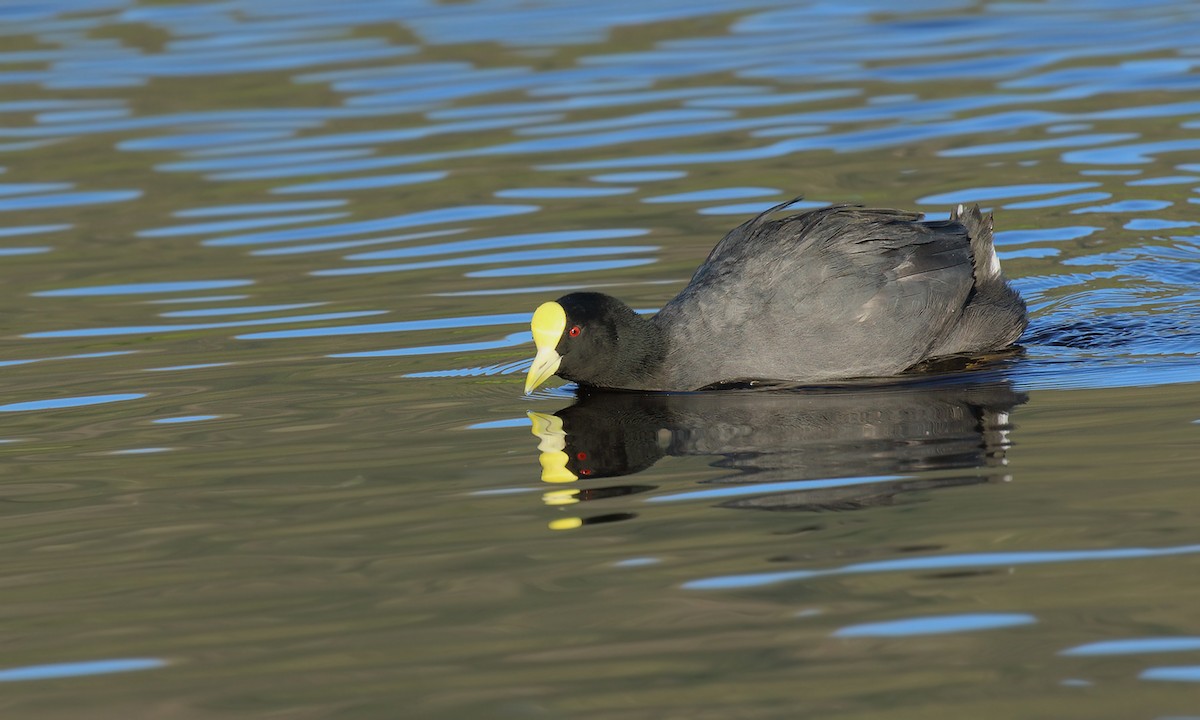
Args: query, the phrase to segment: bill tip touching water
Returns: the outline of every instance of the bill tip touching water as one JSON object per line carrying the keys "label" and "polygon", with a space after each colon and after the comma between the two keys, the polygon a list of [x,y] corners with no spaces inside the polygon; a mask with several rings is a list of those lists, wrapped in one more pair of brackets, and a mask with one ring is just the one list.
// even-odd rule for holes
{"label": "bill tip touching water", "polygon": [[531,323],[536,355],[525,382],[526,395],[555,375],[590,387],[655,391],[688,391],[725,383],[762,380],[807,384],[859,378],[894,376],[932,359],[999,351],[1015,343],[1027,325],[1025,303],[1004,278],[993,243],[993,218],[976,207],[957,206],[946,220],[925,220],[919,212],[843,205],[775,216],[797,200],[775,206],[728,232],[695,272],[687,286],[654,316],[642,316],[618,299],[596,292],[574,292],[537,307]]}

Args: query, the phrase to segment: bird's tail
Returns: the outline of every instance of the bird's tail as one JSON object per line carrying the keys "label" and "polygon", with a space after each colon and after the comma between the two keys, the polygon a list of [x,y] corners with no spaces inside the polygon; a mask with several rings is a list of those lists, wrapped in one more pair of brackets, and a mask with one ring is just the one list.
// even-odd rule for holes
{"label": "bird's tail", "polygon": [[950,220],[960,222],[966,229],[971,241],[975,279],[977,285],[996,281],[1002,277],[1001,265],[995,249],[993,240],[994,222],[992,213],[983,214],[977,204],[967,208],[960,204],[950,212]]}

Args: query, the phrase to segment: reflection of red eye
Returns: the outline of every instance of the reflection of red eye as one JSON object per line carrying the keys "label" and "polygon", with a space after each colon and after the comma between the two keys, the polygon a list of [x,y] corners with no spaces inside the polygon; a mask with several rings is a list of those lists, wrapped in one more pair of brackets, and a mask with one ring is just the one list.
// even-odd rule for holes
{"label": "reflection of red eye", "polygon": [[578,452],[576,456],[577,460],[583,461],[587,459],[587,454],[588,453],[580,451],[582,452]]}
{"label": "reflection of red eye", "polygon": [[571,328],[568,333],[570,337],[578,337],[581,333],[581,327],[577,325]]}
{"label": "reflection of red eye", "polygon": [[583,476],[591,475],[593,471],[590,469],[582,469],[579,471],[580,475],[585,475]]}

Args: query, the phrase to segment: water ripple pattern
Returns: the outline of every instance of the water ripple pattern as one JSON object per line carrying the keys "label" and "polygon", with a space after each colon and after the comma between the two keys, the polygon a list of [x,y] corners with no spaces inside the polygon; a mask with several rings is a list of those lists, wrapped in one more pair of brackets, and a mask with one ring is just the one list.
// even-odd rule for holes
{"label": "water ripple pattern", "polygon": [[[10,100],[2,108],[26,120],[0,132],[13,142],[53,142],[93,135],[112,136],[117,152],[146,157],[163,176],[198,175],[201,182],[250,188],[247,200],[175,211],[175,221],[135,229],[141,239],[195,241],[210,249],[242,248],[264,260],[375,246],[375,251],[346,254],[340,266],[305,266],[297,276],[330,281],[431,273],[492,293],[533,294],[511,283],[554,276],[586,286],[594,276],[647,278],[670,244],[596,245],[595,220],[553,227],[553,218],[594,208],[663,207],[645,233],[653,238],[682,205],[715,223],[702,225],[715,238],[720,219],[756,214],[784,194],[808,190],[791,182],[686,183],[695,165],[731,171],[739,165],[834,153],[862,154],[930,142],[950,168],[980,160],[1030,167],[1026,181],[997,184],[963,181],[909,198],[935,215],[960,202],[999,206],[1003,259],[1051,326],[1071,325],[1051,312],[1068,287],[1040,288],[1020,277],[1023,268],[1080,261],[1073,226],[1056,218],[1131,215],[1126,231],[1187,230],[1176,199],[1128,196],[1128,187],[1169,188],[1170,174],[1121,182],[1112,173],[1191,151],[1199,104],[1182,94],[1194,90],[1195,57],[1131,57],[1173,48],[1159,30],[1181,9],[1162,6],[1119,23],[1124,58],[1109,59],[1092,40],[1115,28],[1107,14],[1044,9],[1040,24],[1074,29],[1067,37],[1032,31],[1016,6],[996,5],[949,24],[914,22],[902,13],[874,23],[869,38],[853,32],[868,12],[865,5],[834,14],[752,2],[720,5],[720,12],[740,12],[723,35],[685,34],[630,51],[586,50],[549,69],[507,52],[491,63],[427,58],[426,48],[491,39],[505,47],[554,52],[591,43],[632,24],[708,17],[717,5],[662,2],[633,15],[497,6],[493,35],[476,16],[465,34],[419,13],[406,19],[409,43],[346,32],[390,17],[385,9],[358,3],[343,14],[307,4],[280,14],[251,2],[178,11],[136,6],[122,18],[166,35],[152,62],[121,42],[12,55],[32,67],[7,78],[59,90],[109,90],[111,98]],[[335,103],[216,110],[200,107],[153,113],[134,112],[121,97],[124,90],[165,79],[218,78],[251,72],[283,72],[300,88],[328,93]],[[0,208],[20,211],[137,201],[146,189],[97,189],[51,177],[16,177],[0,186]],[[504,157],[527,164],[522,182],[497,182],[459,203],[437,189]],[[24,333],[32,339],[223,329],[234,325],[155,326],[136,323]],[[1098,383],[1045,364],[1026,374],[1031,385]],[[1178,322],[1171,356],[1199,351],[1192,312]],[[1148,119],[1176,125],[1182,137],[1149,140],[1129,122]],[[1115,273],[1096,268],[1077,276],[1079,288],[1126,274],[1138,261],[1117,261]],[[1052,159],[1077,170],[1074,178],[1047,183],[1032,167]],[[53,243],[0,247],[0,254],[16,258],[53,255]],[[1194,271],[1154,272],[1151,281],[1184,290]],[[549,45],[520,30],[552,17],[558,31]],[[977,90],[944,93],[910,92],[922,83],[952,81]],[[1087,99],[1129,96],[1115,108],[1071,109]],[[795,206],[803,209],[856,196],[826,191]],[[480,338],[450,346],[494,351],[510,341]],[[1166,357],[1162,379],[1172,383],[1188,374]],[[35,291],[39,298],[89,293],[82,287]],[[1033,344],[1067,342],[1052,329],[1032,335]],[[34,34],[55,32],[56,23],[43,19],[29,25]],[[325,319],[404,309],[378,306]],[[532,223],[553,229],[522,234],[522,215]],[[476,240],[442,242],[436,233],[458,233]],[[303,196],[313,200],[282,203],[271,196]],[[436,243],[410,247],[423,231]],[[796,89],[799,67],[813,84]],[[1148,334],[1140,353],[1161,343]],[[1138,301],[1129,297],[1125,312],[1138,313]],[[581,178],[579,170],[613,169]],[[83,24],[103,28],[103,15]],[[868,82],[888,89],[869,94]]]}
{"label": "water ripple pattern", "polygon": [[[0,6],[0,260],[4,261],[0,454],[6,717],[394,716],[471,717],[1058,717],[1175,717],[1194,711],[1200,641],[1196,628],[1200,434],[1200,4],[1167,0],[910,1],[642,0],[638,2],[294,0],[41,0]],[[995,212],[997,256],[1031,311],[1019,352],[896,383],[649,396],[593,393],[556,380],[525,398],[533,309],[572,290],[608,291],[645,315],[672,299],[726,231],[796,196],[795,212],[837,203],[916,209],[941,220],[960,202]],[[696,337],[697,352],[741,353]]]}

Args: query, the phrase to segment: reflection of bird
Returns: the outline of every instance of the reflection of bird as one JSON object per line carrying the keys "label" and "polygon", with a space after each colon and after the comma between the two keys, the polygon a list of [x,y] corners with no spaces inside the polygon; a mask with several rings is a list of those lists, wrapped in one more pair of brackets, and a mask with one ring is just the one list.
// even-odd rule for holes
{"label": "reflection of bird", "polygon": [[[721,393],[645,394],[582,391],[580,401],[552,415],[531,412],[541,454],[544,480],[555,483],[629,475],[647,469],[664,456],[712,456],[714,467],[732,470],[714,483],[761,483],[885,475],[935,470],[962,470],[1002,464],[1008,441],[1008,411],[1027,399],[1004,382],[996,383],[900,383],[888,386],[760,392],[740,391]],[[795,493],[737,500],[734,504],[777,509],[816,504],[824,508],[845,507],[873,494],[979,481],[984,478],[910,478],[888,488],[878,486],[800,491],[806,502],[795,501]]]}
{"label": "reflection of bird", "polygon": [[810,383],[846,378],[892,376],[930,359],[962,354],[979,354],[1007,347],[1017,339],[1026,325],[1025,304],[1004,280],[994,248],[992,217],[960,206],[944,221],[922,221],[920,214],[895,210],[837,206],[770,220],[770,215],[792,203],[783,203],[734,229],[717,245],[683,290],[654,317],[642,317],[617,299],[598,293],[573,293],[538,307],[531,324],[538,352],[526,380],[527,393],[555,374],[586,386],[648,390],[690,390],[721,383],[758,379]]}

